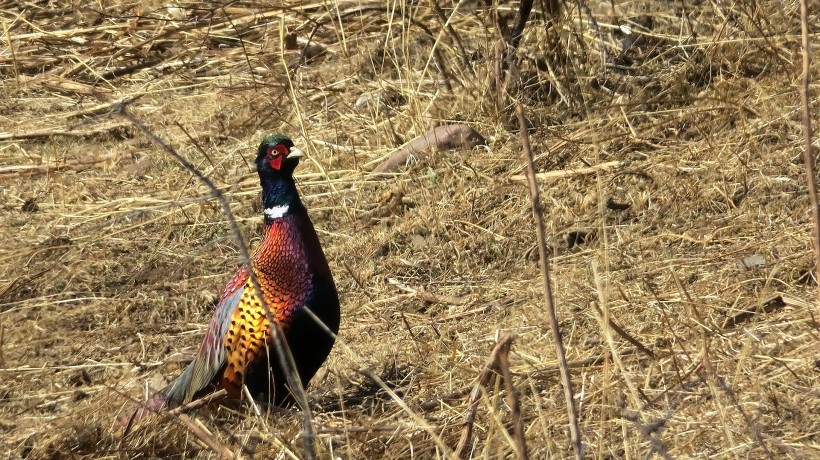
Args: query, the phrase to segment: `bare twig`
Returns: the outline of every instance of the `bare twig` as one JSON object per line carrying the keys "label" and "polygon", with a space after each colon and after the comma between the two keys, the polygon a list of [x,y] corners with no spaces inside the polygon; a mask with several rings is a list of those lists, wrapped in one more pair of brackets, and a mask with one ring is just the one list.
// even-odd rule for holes
{"label": "bare twig", "polygon": [[352,426],[346,425],[344,426],[335,426],[320,428],[317,431],[318,434],[322,434],[343,435],[351,433],[362,433],[385,432],[401,432],[408,431],[408,428],[397,425],[382,425],[360,426]]}
{"label": "bare twig", "polygon": [[[718,387],[729,397],[733,406],[742,416],[749,434],[755,439],[766,455],[767,458],[771,459],[775,458],[764,441],[762,431],[760,426],[744,409],[738,400],[735,392],[725,380],[725,379],[716,373],[713,373],[714,377]],[[715,372],[708,360],[704,360],[707,364],[709,373]]]}
{"label": "bare twig", "polygon": [[[471,75],[475,75],[475,72],[468,56],[467,51],[461,38],[445,15],[443,10],[437,1],[432,1],[432,6],[440,23],[451,37],[458,47],[461,63],[465,69],[467,69]],[[455,15],[458,10],[460,3],[454,6],[450,16]]]}
{"label": "bare twig", "polygon": [[[462,388],[423,402],[419,404],[419,408],[423,411],[430,411],[435,409],[440,406],[442,402],[449,402],[461,398],[470,393],[472,387],[466,386]],[[558,367],[549,367],[530,372],[513,372],[512,375],[517,376],[522,376],[528,379],[540,380],[549,379],[553,379],[554,375],[561,371]],[[601,365],[605,360],[604,356],[600,355],[598,356],[567,362],[568,367],[572,369],[579,369],[587,367]],[[639,350],[635,349],[627,349],[619,352],[622,356],[638,354]]]}
{"label": "bare twig", "polygon": [[[569,428],[576,459],[583,458],[577,410],[575,406],[571,379],[554,303],[549,270],[549,255],[547,251],[544,221],[540,201],[540,195],[536,176],[532,150],[530,145],[526,119],[523,108],[520,101],[516,101],[516,113],[518,118],[524,153],[524,161],[526,162],[530,196],[537,237],[543,286],[549,321],[558,360],[569,420]],[[519,70],[513,65],[512,69],[516,75]]]}
{"label": "bare twig", "polygon": [[[383,392],[403,411],[412,419],[415,426],[424,430],[432,439],[437,448],[442,452],[442,457],[452,459],[458,457],[450,450],[449,446],[444,443],[430,424],[411,409],[402,398],[379,377],[367,369],[355,369],[355,370],[376,383]],[[343,341],[340,345],[350,351],[350,350]]]}
{"label": "bare twig", "polygon": [[[637,349],[651,358],[655,359],[654,353],[622,328],[615,321],[608,317],[608,325],[621,337],[636,347]],[[604,313],[598,304],[593,302],[593,306],[602,319],[605,317]]]}
{"label": "bare twig", "polygon": [[470,395],[467,413],[464,420],[460,439],[455,450],[455,456],[463,459],[465,450],[472,436],[473,423],[475,418],[482,387],[487,385],[492,374],[498,365],[498,356],[504,349],[508,350],[513,340],[514,336],[510,335],[503,335],[497,342],[478,377]]}
{"label": "bare twig", "polygon": [[242,389],[244,397],[247,399],[248,403],[257,417],[261,416],[261,412],[258,406],[254,400],[252,395],[249,390],[247,386],[243,384]]}
{"label": "bare twig", "polygon": [[603,35],[597,22],[589,7],[584,0],[575,0],[580,10],[584,12],[598,39],[600,52],[601,52],[601,69],[605,74],[606,70],[607,54],[606,46],[603,39]]}
{"label": "bare twig", "polygon": [[673,460],[668,451],[668,447],[661,438],[661,434],[662,430],[674,413],[674,411],[670,411],[665,417],[655,420],[650,423],[643,423],[640,418],[639,414],[628,412],[624,413],[624,418],[634,424],[638,429],[641,434],[649,443],[650,450],[645,454],[644,459],[650,459],[657,455],[665,460]]}
{"label": "bare twig", "polygon": [[[809,95],[810,73],[810,47],[808,25],[808,0],[801,0],[800,4],[801,18],[802,71],[802,76],[799,91],[800,92],[804,130],[804,164],[808,191],[812,208],[812,215],[814,224],[813,233],[813,244],[815,255],[815,278],[820,277],[820,206],[818,202],[817,190],[815,178],[815,163],[812,146],[812,131]],[[817,282],[818,295],[820,299],[820,282]]]}
{"label": "bare twig", "polygon": [[214,438],[212,434],[207,431],[201,426],[196,423],[189,417],[185,414],[181,413],[177,415],[178,420],[187,428],[189,432],[201,441],[223,459],[232,459],[236,458],[232,451],[225,446],[221,444]]}
{"label": "bare twig", "polygon": [[96,164],[102,163],[106,161],[114,159],[123,152],[111,152],[97,157],[83,160],[70,160],[60,161],[42,165],[16,165],[0,167],[0,178],[6,178],[20,176],[26,176],[50,173],[58,171],[75,170],[83,170],[91,167]]}
{"label": "bare twig", "polygon": [[[593,174],[601,170],[620,167],[624,163],[620,161],[611,161],[591,166],[581,168],[558,170],[545,172],[536,174],[536,178],[539,180],[547,180],[564,178],[583,175]],[[509,177],[511,181],[523,181],[528,180],[528,175],[514,175]]]}
{"label": "bare twig", "polygon": [[503,78],[504,72],[508,67],[513,59],[520,43],[525,27],[532,9],[533,4],[532,0],[522,0],[520,4],[515,23],[505,44],[505,49],[502,51],[499,66],[500,71],[499,75]]}
{"label": "bare twig", "polygon": [[19,91],[21,84],[15,49],[12,41],[6,21],[3,21],[3,28],[4,34],[6,38],[8,48],[10,51],[12,58],[13,67],[15,76],[16,86]]}
{"label": "bare twig", "polygon": [[524,425],[521,416],[521,412],[519,400],[517,392],[513,383],[509,362],[509,346],[500,349],[498,356],[498,362],[505,384],[507,395],[508,404],[511,408],[514,432],[513,434],[516,445],[517,455],[519,460],[528,460],[528,453],[524,433]]}
{"label": "bare twig", "polygon": [[[175,420],[183,425],[196,437],[202,441],[222,458],[235,458],[235,455],[226,447],[222,445],[209,433],[187,416],[186,413],[204,406],[216,401],[224,398],[227,394],[226,389],[221,389],[213,393],[208,394],[203,397],[168,411],[156,411],[158,415],[175,417]],[[136,412],[130,418],[123,431],[121,442],[127,437],[139,417],[138,412]],[[146,405],[139,410],[149,411],[153,412],[154,410]]]}
{"label": "bare twig", "polygon": [[227,396],[227,392],[224,388],[212,393],[208,394],[198,399],[192,401],[184,405],[175,408],[168,411],[168,415],[176,415],[182,413],[186,413],[222,399]]}
{"label": "bare twig", "polygon": [[5,337],[5,324],[1,323],[0,324],[0,367],[4,367],[6,366],[5,361],[3,349],[4,349]]}
{"label": "bare twig", "polygon": [[723,329],[732,328],[749,320],[759,313],[770,313],[786,306],[785,302],[781,295],[778,294],[744,309],[739,313],[733,316],[726,318],[722,326]]}
{"label": "bare twig", "polygon": [[0,140],[17,140],[42,138],[56,136],[83,137],[104,133],[125,127],[128,124],[118,123],[110,123],[112,124],[100,125],[90,129],[82,130],[70,128],[64,129],[57,129],[49,128],[17,133],[0,133]]}

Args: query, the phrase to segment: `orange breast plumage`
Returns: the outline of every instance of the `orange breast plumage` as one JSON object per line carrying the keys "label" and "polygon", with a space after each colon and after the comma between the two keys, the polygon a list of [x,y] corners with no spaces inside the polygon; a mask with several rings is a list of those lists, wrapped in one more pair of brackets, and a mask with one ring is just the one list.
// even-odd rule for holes
{"label": "orange breast plumage", "polygon": [[[265,239],[253,259],[253,270],[262,291],[265,305],[280,328],[286,332],[295,311],[304,306],[313,288],[313,277],[304,245],[300,244],[299,227],[292,216],[286,216],[267,225]],[[270,337],[270,325],[261,299],[253,287],[252,280],[248,278],[241,298],[232,316],[225,338],[227,364],[223,376],[223,385],[233,397],[237,397],[247,376],[249,368],[258,365],[267,366],[267,354],[272,353]]]}

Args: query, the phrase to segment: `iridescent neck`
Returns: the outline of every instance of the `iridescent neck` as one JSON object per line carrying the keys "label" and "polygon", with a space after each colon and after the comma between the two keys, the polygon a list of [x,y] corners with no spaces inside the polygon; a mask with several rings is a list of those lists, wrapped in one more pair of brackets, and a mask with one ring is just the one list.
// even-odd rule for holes
{"label": "iridescent neck", "polygon": [[269,223],[275,220],[297,211],[303,208],[292,176],[284,177],[279,177],[271,175],[267,175],[260,178],[262,189],[262,204],[264,212],[265,222]]}

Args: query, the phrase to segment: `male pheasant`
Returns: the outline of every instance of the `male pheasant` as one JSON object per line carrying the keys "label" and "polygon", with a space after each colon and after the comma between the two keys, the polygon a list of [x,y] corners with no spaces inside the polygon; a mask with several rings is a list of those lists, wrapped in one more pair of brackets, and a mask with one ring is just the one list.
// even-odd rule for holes
{"label": "male pheasant", "polygon": [[261,183],[264,214],[264,235],[250,262],[262,293],[255,290],[246,265],[242,266],[228,282],[195,357],[179,377],[159,392],[133,415],[139,419],[145,412],[178,406],[217,390],[224,388],[229,399],[242,399],[244,384],[252,395],[278,405],[291,399],[286,374],[274,347],[269,320],[260,299],[260,294],[274,321],[282,330],[302,384],[307,385],[331,351],[341,321],[338,295],[326,258],[306,209],[299,197],[292,174],[303,154],[284,134],[267,136],[260,144],[255,162]]}

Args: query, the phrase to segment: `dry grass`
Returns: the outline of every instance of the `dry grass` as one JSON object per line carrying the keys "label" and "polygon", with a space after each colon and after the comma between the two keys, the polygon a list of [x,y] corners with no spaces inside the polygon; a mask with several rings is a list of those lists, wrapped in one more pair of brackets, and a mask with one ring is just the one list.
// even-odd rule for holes
{"label": "dry grass", "polygon": [[[0,445],[10,458],[213,457],[213,452],[171,418],[139,429],[122,442],[110,429],[131,401],[176,375],[203,331],[220,289],[239,261],[226,219],[205,188],[122,119],[107,114],[120,101],[222,188],[252,245],[259,237],[258,183],[248,161],[263,133],[288,132],[311,156],[298,170],[300,188],[323,241],[344,302],[339,344],[310,388],[319,458],[433,458],[450,456],[459,439],[472,388],[500,333],[516,335],[509,357],[530,458],[571,458],[567,417],[543,305],[532,216],[522,173],[521,144],[510,99],[494,88],[498,37],[495,15],[511,21],[515,8],[486,8],[482,2],[445,3],[439,13],[427,3],[253,2],[176,2],[23,2],[0,2],[3,26],[0,50],[0,204]],[[777,2],[587,1],[600,35],[573,2],[566,2],[559,17],[548,18],[539,2],[520,45],[521,90],[533,130],[531,136],[539,172],[583,169],[584,174],[554,174],[540,184],[551,243],[555,298],[573,376],[587,458],[817,458],[820,454],[820,328],[814,288],[810,214],[801,164],[801,130],[796,83],[798,24],[797,1]],[[219,408],[200,411],[195,418],[219,445],[244,458],[302,457],[298,411]],[[465,121],[486,137],[490,147],[439,153],[385,181],[368,181],[368,173],[397,147],[435,125]],[[499,458],[515,456],[514,422],[499,373],[480,390],[468,457]],[[783,301],[727,327],[725,321],[777,294]]]}

